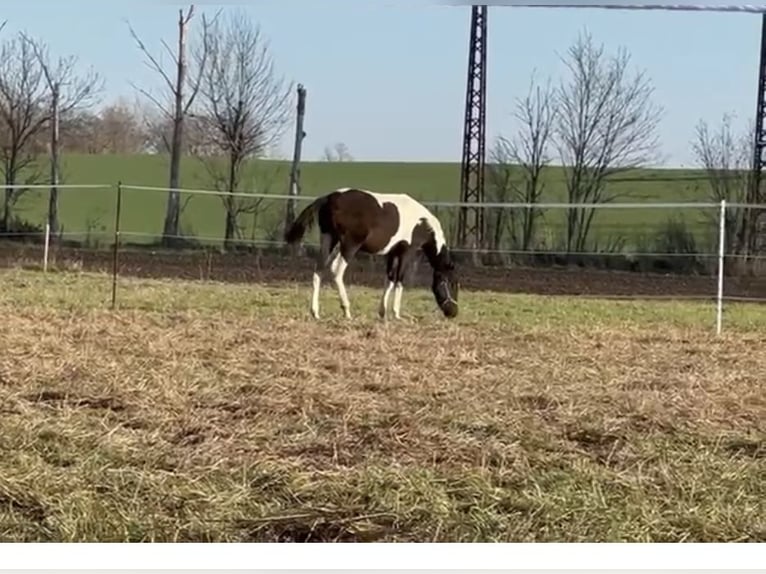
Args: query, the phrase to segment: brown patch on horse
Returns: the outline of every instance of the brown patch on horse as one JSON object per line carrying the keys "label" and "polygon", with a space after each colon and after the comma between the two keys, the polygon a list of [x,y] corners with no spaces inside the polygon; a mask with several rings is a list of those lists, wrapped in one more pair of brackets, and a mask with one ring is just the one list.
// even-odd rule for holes
{"label": "brown patch on horse", "polygon": [[329,194],[327,202],[320,208],[318,220],[321,232],[331,235],[336,241],[357,246],[360,251],[373,254],[383,249],[398,230],[400,219],[398,209],[392,203],[384,202],[382,207],[373,196],[361,190],[352,189],[344,192],[334,192]]}

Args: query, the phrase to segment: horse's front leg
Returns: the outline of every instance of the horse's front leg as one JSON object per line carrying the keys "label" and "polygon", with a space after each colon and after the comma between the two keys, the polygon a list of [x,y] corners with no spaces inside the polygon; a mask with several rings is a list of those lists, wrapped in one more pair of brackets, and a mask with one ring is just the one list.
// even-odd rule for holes
{"label": "horse's front leg", "polygon": [[403,291],[403,284],[404,280],[411,269],[417,256],[417,250],[411,246],[403,254],[400,258],[397,266],[395,270],[394,286],[394,293],[393,308],[394,316],[397,320],[401,318],[400,314]]}

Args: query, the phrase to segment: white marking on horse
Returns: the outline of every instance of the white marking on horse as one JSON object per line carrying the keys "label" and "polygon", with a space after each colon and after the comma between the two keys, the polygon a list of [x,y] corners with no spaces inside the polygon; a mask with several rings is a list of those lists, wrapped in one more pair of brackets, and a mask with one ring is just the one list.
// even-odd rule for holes
{"label": "white marking on horse", "polygon": [[391,293],[394,288],[394,282],[389,280],[384,290],[381,300],[379,308],[379,316],[382,318],[386,318],[388,310],[388,304]]}
{"label": "white marking on horse", "polygon": [[[391,194],[379,193],[364,189],[356,188],[357,191],[361,191],[370,195],[375,199],[381,207],[387,202],[396,206],[399,216],[399,227],[397,231],[391,238],[385,247],[375,254],[380,255],[386,255],[399,241],[407,241],[411,246],[415,227],[424,219],[434,232],[437,253],[446,243],[445,236],[439,221],[427,208],[406,194]],[[343,192],[350,191],[355,188],[341,188],[336,191]]]}
{"label": "white marking on horse", "polygon": [[400,314],[401,302],[403,291],[403,284],[400,282],[396,282],[395,286],[394,295],[393,307],[394,315],[396,319],[401,319]]}
{"label": "white marking on horse", "polygon": [[343,279],[344,274],[348,266],[348,263],[344,257],[339,253],[331,266],[331,270],[338,293],[341,300],[341,306],[344,312],[346,318],[351,319],[350,308],[350,304]]}

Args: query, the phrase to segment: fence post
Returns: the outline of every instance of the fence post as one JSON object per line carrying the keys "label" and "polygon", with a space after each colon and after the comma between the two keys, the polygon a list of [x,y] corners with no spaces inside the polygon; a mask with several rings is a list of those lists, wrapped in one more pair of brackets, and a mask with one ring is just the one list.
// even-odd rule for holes
{"label": "fence post", "polygon": [[726,229],[726,199],[720,201],[719,224],[719,237],[718,260],[718,277],[717,300],[716,325],[716,334],[720,336],[722,329],[723,292],[724,290],[724,264],[726,243],[725,239]]}
{"label": "fence post", "polygon": [[120,234],[121,206],[122,185],[120,180],[117,185],[115,217],[114,238],[113,252],[112,273],[112,289],[111,308],[115,310],[116,302],[116,289],[117,281],[118,259],[118,254]]}
{"label": "fence post", "polygon": [[44,247],[43,272],[47,272],[48,264],[49,253],[50,237],[50,223],[49,221],[45,224]]}

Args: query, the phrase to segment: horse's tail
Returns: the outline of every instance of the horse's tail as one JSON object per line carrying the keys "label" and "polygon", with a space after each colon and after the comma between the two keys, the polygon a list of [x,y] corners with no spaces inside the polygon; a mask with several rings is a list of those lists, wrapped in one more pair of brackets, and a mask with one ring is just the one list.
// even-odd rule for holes
{"label": "horse's tail", "polygon": [[293,244],[301,240],[305,234],[312,226],[315,220],[319,210],[328,200],[329,195],[325,195],[316,199],[302,211],[284,235],[285,241],[289,244]]}

